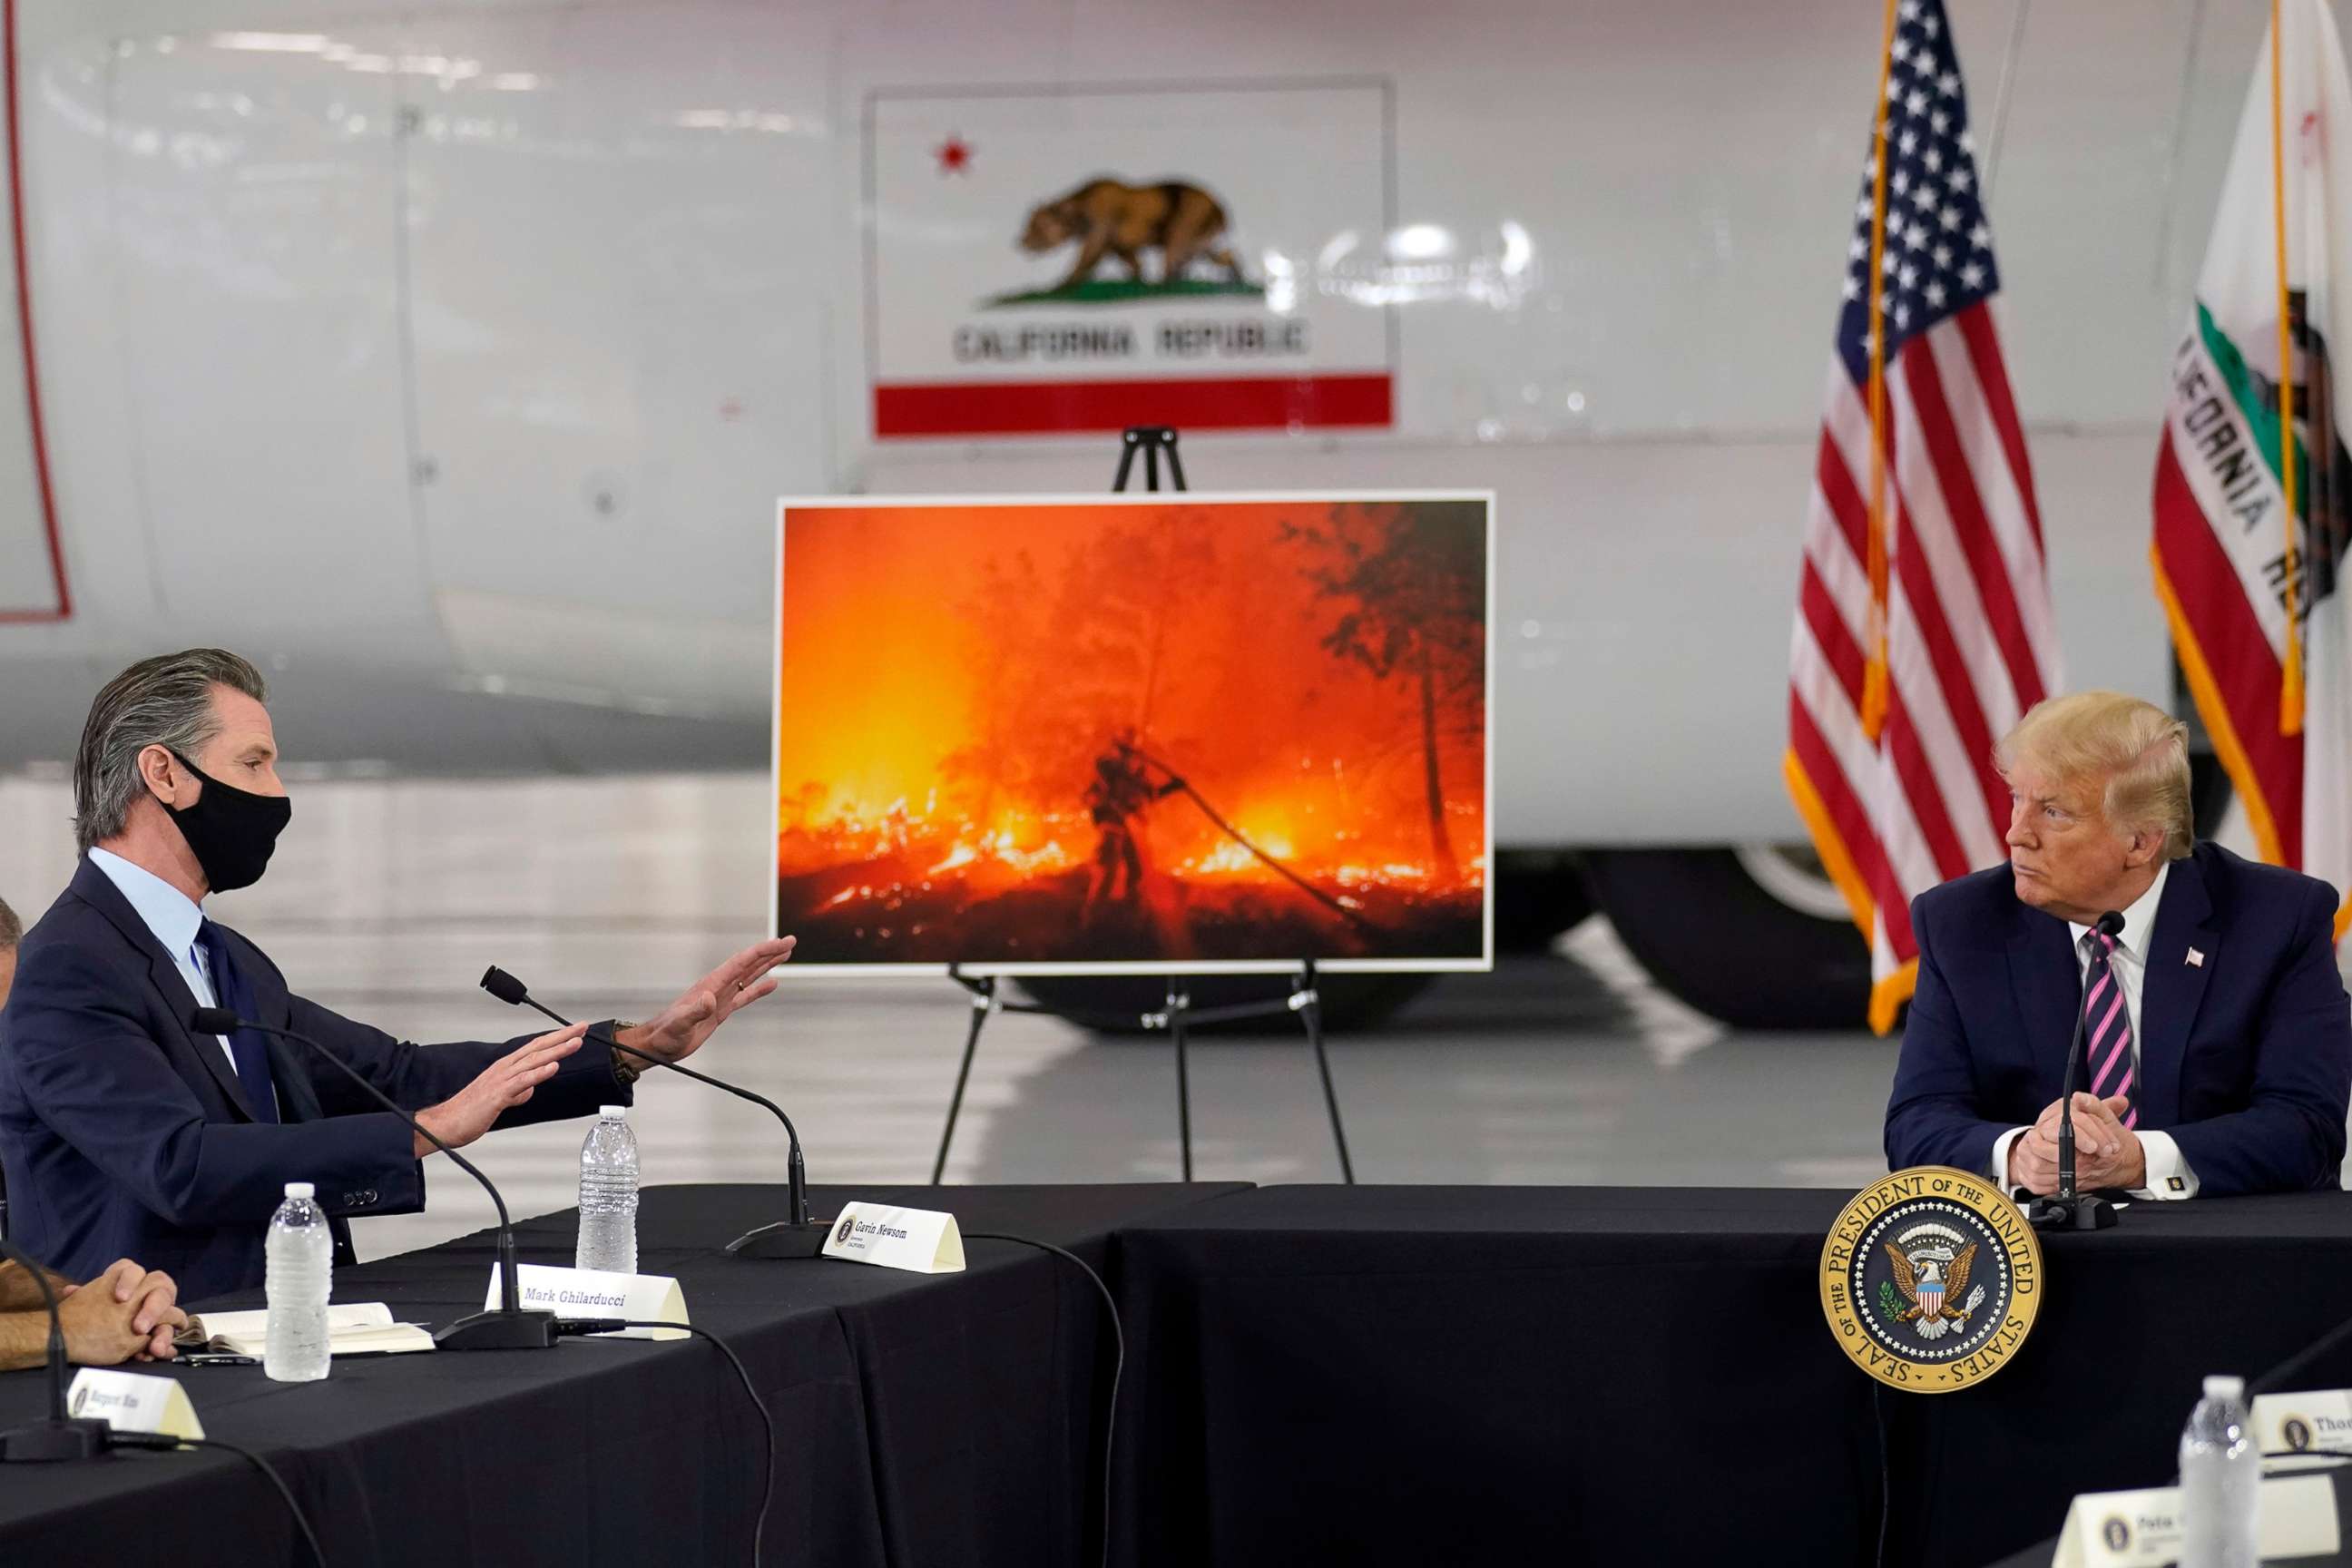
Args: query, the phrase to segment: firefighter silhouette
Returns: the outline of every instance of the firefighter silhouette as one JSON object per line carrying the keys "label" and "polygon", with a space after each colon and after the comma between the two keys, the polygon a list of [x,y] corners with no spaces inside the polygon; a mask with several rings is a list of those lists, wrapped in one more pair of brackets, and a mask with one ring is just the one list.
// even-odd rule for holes
{"label": "firefighter silhouette", "polygon": [[1089,919],[1106,901],[1131,907],[1139,902],[1143,864],[1136,832],[1138,817],[1154,803],[1186,787],[1184,780],[1171,773],[1162,783],[1153,779],[1154,767],[1135,750],[1132,731],[1125,731],[1095,761],[1095,773],[1084,796],[1098,837],[1081,919]]}

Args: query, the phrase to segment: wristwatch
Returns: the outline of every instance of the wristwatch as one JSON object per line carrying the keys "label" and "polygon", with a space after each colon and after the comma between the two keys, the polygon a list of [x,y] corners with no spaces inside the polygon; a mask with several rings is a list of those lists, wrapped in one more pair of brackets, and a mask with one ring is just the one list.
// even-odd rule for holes
{"label": "wristwatch", "polygon": [[[624,1050],[615,1048],[611,1051],[612,1064],[616,1079],[623,1086],[632,1086],[643,1072],[646,1064]],[[616,1020],[609,1020],[605,1026],[608,1039],[615,1039],[620,1032],[640,1028],[638,1022]]]}

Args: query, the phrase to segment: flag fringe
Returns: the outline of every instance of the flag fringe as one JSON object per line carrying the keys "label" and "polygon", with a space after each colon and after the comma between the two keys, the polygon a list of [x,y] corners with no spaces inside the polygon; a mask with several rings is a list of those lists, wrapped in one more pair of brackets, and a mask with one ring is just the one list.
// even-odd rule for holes
{"label": "flag fringe", "polygon": [[[1793,749],[1784,752],[1783,774],[1793,802],[1811,836],[1826,872],[1845,899],[1864,943],[1874,950],[1878,910],[1869,889],[1817,790]],[[1865,1017],[1870,1026],[1880,1037],[1889,1034],[1901,1005],[1912,996],[1917,964],[1914,959],[1874,984]]]}
{"label": "flag fringe", "polygon": [[2150,561],[2155,588],[2170,630],[2173,645],[2196,708],[2212,742],[2216,756],[2245,805],[2259,852],[2264,860],[2274,865],[2285,864],[2275,818],[2250,758],[2239,738],[2210,668],[2166,571],[2160,546],[2151,546]]}
{"label": "flag fringe", "polygon": [[1915,994],[1918,962],[1915,959],[1906,962],[1895,972],[1874,984],[1869,1008],[1869,1024],[1874,1032],[1882,1037],[1891,1033],[1900,1010]]}

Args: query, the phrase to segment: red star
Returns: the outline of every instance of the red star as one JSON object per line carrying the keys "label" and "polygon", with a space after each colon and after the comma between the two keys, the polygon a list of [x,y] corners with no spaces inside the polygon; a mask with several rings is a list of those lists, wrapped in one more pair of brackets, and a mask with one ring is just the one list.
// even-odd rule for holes
{"label": "red star", "polygon": [[966,173],[973,150],[958,133],[952,133],[935,152],[941,175]]}

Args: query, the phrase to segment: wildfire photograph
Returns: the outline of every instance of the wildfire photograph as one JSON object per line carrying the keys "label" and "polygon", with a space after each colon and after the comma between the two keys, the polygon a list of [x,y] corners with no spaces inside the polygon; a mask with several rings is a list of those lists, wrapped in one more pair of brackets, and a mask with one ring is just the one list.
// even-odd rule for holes
{"label": "wildfire photograph", "polygon": [[775,931],[800,938],[794,968],[956,963],[1001,972],[1283,967],[1310,957],[1337,968],[1479,968],[1489,963],[1486,698],[1491,497],[1468,496],[1210,498],[1160,495],[1065,500],[786,500],[781,510]]}

